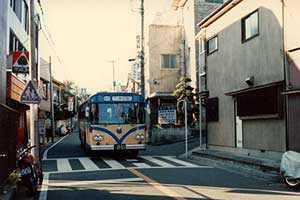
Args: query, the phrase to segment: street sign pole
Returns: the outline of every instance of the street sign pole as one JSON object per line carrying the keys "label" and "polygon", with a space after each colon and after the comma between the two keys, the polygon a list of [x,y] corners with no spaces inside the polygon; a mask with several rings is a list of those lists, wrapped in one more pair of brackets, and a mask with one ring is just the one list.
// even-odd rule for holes
{"label": "street sign pole", "polygon": [[188,133],[187,118],[187,101],[186,97],[184,101],[185,117],[185,157],[188,158]]}
{"label": "street sign pole", "polygon": [[[38,80],[36,76],[39,73],[37,73],[35,65],[36,65],[35,60],[36,62],[35,53],[35,46],[36,48],[35,39],[35,34],[34,9],[34,0],[29,0],[29,31],[30,51],[30,65],[29,70],[30,76],[29,76],[32,81],[36,81],[37,85],[39,80]],[[31,145],[36,145],[32,152],[36,162],[38,163],[40,162],[39,155],[39,136],[38,131],[35,130],[35,125],[38,121],[38,108],[37,104],[30,104],[30,135]]]}

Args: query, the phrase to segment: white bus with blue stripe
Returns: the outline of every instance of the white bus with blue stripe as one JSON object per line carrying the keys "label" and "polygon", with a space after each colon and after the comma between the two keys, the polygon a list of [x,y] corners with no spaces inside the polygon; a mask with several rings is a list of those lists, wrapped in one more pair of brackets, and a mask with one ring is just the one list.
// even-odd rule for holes
{"label": "white bus with blue stripe", "polygon": [[144,98],[140,95],[134,93],[116,92],[99,92],[91,97],[79,107],[78,119],[79,125],[79,136],[82,147],[88,152],[92,151],[113,150],[117,151],[124,150],[128,150],[135,154],[137,154],[139,150],[145,150],[146,146],[146,137],[145,114],[145,105]]}

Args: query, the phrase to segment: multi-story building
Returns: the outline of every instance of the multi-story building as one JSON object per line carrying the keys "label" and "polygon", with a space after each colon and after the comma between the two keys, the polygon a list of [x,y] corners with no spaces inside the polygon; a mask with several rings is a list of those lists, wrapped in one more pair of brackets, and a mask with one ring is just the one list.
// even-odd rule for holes
{"label": "multi-story building", "polygon": [[206,18],[200,22],[200,32],[196,35],[200,43],[201,67],[201,91],[205,105],[207,116],[208,147],[217,149],[238,151],[249,154],[280,156],[275,152],[282,152],[289,149],[300,151],[300,140],[299,133],[300,129],[299,104],[300,100],[299,89],[299,58],[300,40],[298,36],[300,23],[298,19],[300,15],[297,11],[300,7],[300,2],[292,0],[276,0],[272,1],[264,0],[229,0]]}
{"label": "multi-story building", "polygon": [[191,85],[195,90],[196,94],[198,92],[199,82],[199,72],[198,74],[199,68],[199,46],[198,42],[195,38],[195,35],[200,31],[200,27],[196,25],[198,23],[212,12],[224,2],[224,0],[173,0],[172,5],[173,8],[179,17],[178,23],[183,26],[184,35],[182,43],[182,48],[184,51],[184,63],[185,67],[182,75],[189,76],[192,80]]}
{"label": "multi-story building", "polygon": [[[25,87],[26,76],[21,74],[16,74],[12,69],[12,53],[15,51],[29,51],[29,6],[27,0],[1,0],[0,3],[0,97],[1,109],[0,120],[2,124],[0,124],[1,133],[0,140],[5,143],[1,145],[0,152],[2,155],[2,150],[9,151],[7,155],[8,159],[4,164],[1,161],[1,166],[7,165],[7,163],[13,164],[9,167],[15,167],[15,157],[16,143],[20,144],[28,142],[28,125],[27,127],[28,115],[25,113],[30,109],[28,105],[20,103],[20,97]],[[36,17],[35,31],[34,38],[37,43],[38,40],[38,17]],[[34,76],[38,82],[38,70],[37,59],[34,67],[36,68]],[[35,57],[36,59],[38,56],[38,46],[36,46]]]}
{"label": "multi-story building", "polygon": [[6,100],[6,63],[7,61],[6,56],[7,46],[6,48],[7,32],[7,7],[8,1],[1,1],[0,4],[0,103],[5,104]]}
{"label": "multi-story building", "polygon": [[[148,122],[151,130],[151,126],[159,123],[159,110],[166,106],[170,109],[176,109],[176,98],[172,95],[181,76],[192,78],[191,86],[198,91],[198,72],[199,64],[198,44],[195,35],[199,30],[197,23],[219,6],[224,1],[200,0],[173,0],[169,11],[165,13],[160,13],[149,27],[149,31],[147,39],[146,58],[146,96],[150,113]],[[170,116],[170,124],[174,123],[174,116]],[[168,120],[163,123],[168,123]],[[172,111],[171,113],[177,113]]]}

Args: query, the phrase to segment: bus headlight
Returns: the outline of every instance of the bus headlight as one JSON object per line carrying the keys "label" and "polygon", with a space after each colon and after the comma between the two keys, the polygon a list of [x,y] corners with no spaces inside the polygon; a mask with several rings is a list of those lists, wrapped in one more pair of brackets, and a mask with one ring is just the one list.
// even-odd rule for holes
{"label": "bus headlight", "polygon": [[99,134],[95,134],[93,137],[93,138],[95,141],[99,141],[103,140],[103,136]]}
{"label": "bus headlight", "polygon": [[144,134],[137,134],[136,137],[137,140],[143,140],[145,138]]}

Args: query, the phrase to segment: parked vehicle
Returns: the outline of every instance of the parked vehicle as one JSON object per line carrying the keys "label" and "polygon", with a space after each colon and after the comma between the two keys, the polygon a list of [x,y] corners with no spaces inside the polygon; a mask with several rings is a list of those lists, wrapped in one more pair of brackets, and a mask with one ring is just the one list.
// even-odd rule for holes
{"label": "parked vehicle", "polygon": [[18,168],[21,178],[22,182],[27,188],[28,189],[28,193],[30,196],[34,196],[37,192],[37,184],[42,184],[43,176],[42,171],[38,164],[35,163],[32,155],[30,152],[32,148],[36,147],[36,145],[32,146],[30,146],[22,150],[22,151],[18,153]]}
{"label": "parked vehicle", "polygon": [[284,181],[289,188],[296,189],[300,189],[300,153],[299,153],[292,151],[288,151],[284,153],[282,157],[280,170]]}

